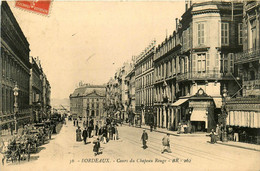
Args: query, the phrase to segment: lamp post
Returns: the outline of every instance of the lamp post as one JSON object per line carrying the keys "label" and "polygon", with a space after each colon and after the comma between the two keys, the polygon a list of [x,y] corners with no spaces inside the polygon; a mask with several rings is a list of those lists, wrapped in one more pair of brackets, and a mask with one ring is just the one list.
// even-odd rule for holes
{"label": "lamp post", "polygon": [[15,129],[16,134],[17,132],[17,120],[18,106],[18,101],[17,100],[18,96],[19,92],[18,94],[19,89],[17,84],[16,82],[14,89],[13,88],[15,100],[14,98],[15,101],[14,102],[14,115]]}
{"label": "lamp post", "polygon": [[222,112],[224,124],[224,132],[222,132],[222,140],[223,142],[227,142],[227,137],[226,122],[227,115],[226,106],[226,100],[228,91],[227,90],[225,85],[224,83],[224,87],[222,92],[223,98]]}

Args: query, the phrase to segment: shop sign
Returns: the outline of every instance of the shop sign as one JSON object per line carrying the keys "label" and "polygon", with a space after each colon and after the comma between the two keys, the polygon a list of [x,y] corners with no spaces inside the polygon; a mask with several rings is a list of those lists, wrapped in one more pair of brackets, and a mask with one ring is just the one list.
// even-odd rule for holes
{"label": "shop sign", "polygon": [[198,108],[207,108],[211,106],[211,102],[209,101],[190,101],[189,103],[189,107]]}

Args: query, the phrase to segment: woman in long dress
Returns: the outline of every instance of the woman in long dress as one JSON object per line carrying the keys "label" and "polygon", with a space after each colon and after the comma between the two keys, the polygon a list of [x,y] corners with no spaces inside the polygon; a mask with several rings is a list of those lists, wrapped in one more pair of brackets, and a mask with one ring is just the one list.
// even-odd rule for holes
{"label": "woman in long dress", "polygon": [[76,141],[81,141],[81,130],[79,126],[78,129],[76,131]]}

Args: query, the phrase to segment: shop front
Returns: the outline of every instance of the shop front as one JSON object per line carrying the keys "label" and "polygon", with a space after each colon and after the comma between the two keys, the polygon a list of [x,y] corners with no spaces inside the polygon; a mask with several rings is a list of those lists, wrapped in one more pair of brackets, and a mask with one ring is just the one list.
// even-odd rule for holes
{"label": "shop front", "polygon": [[228,136],[230,141],[237,141],[256,144],[260,144],[260,99],[258,98],[235,98],[237,99],[232,99],[228,101],[226,106],[228,113],[226,120],[228,128]]}

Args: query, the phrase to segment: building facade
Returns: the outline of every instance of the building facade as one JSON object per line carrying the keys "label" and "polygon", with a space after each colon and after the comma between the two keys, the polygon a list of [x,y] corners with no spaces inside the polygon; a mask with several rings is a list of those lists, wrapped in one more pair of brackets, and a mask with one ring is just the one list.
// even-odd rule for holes
{"label": "building facade", "polygon": [[234,133],[237,133],[237,141],[247,142],[260,144],[260,17],[259,13],[260,1],[245,1],[243,11],[243,22],[239,24],[240,35],[239,40],[243,45],[243,52],[236,54],[235,66],[238,68],[238,77],[242,80],[242,84],[239,92],[238,93],[242,92],[242,96],[235,98],[228,99],[226,107],[228,112],[227,119],[227,125],[233,128]]}
{"label": "building facade", "polygon": [[210,2],[190,3],[186,4],[186,11],[182,16],[181,20],[176,19],[176,31],[156,48],[155,61],[154,59],[155,71],[155,81],[154,85],[155,91],[155,102],[157,126],[169,129],[176,130],[179,124],[187,125],[193,131],[208,131],[215,127],[218,122],[222,122],[217,118],[221,115],[222,97],[222,90],[225,85],[232,96],[239,88],[234,77],[235,73],[234,62],[234,53],[241,51],[242,47],[238,39],[240,33],[238,26],[242,21],[241,15],[243,7],[241,3],[219,2],[208,1]]}
{"label": "building facade", "polygon": [[126,108],[127,118],[128,122],[133,125],[135,124],[134,122],[136,118],[135,117],[135,112],[136,114],[135,108],[136,104],[135,93],[135,61],[135,57],[133,57],[132,62],[130,65],[130,69],[128,73],[126,75],[126,84],[127,88],[126,89],[128,98],[127,103],[127,110]]}
{"label": "building facade", "polygon": [[101,121],[105,116],[106,118],[104,109],[106,101],[106,87],[101,85],[100,85],[81,84],[80,87],[75,89],[74,91],[70,96],[70,111],[72,115],[77,115],[75,116],[85,118],[89,121],[90,119],[94,119],[94,121]]}
{"label": "building facade", "polygon": [[[15,116],[17,123],[18,127],[24,123],[30,122],[31,115],[29,107],[29,89],[30,69],[29,54],[30,50],[28,41],[27,40],[8,5],[6,1],[1,1],[1,55],[0,62],[1,66],[0,83],[0,126],[5,129],[10,127],[14,128],[15,120]],[[17,99],[18,107],[18,111],[16,116],[14,110],[14,105],[15,99],[13,90],[16,84],[19,89]]]}
{"label": "building facade", "polygon": [[153,113],[153,87],[154,69],[153,62],[154,58],[155,48],[156,41],[153,41],[140,55],[136,57],[135,70],[136,68],[135,75],[135,82],[136,112],[137,116],[141,116],[136,120],[140,120],[140,124],[145,124],[149,125],[154,122]]}
{"label": "building facade", "polygon": [[43,117],[43,77],[43,73],[39,58],[30,57],[31,68],[30,71],[30,99],[29,103],[31,107],[32,119],[35,122],[41,122]]}

